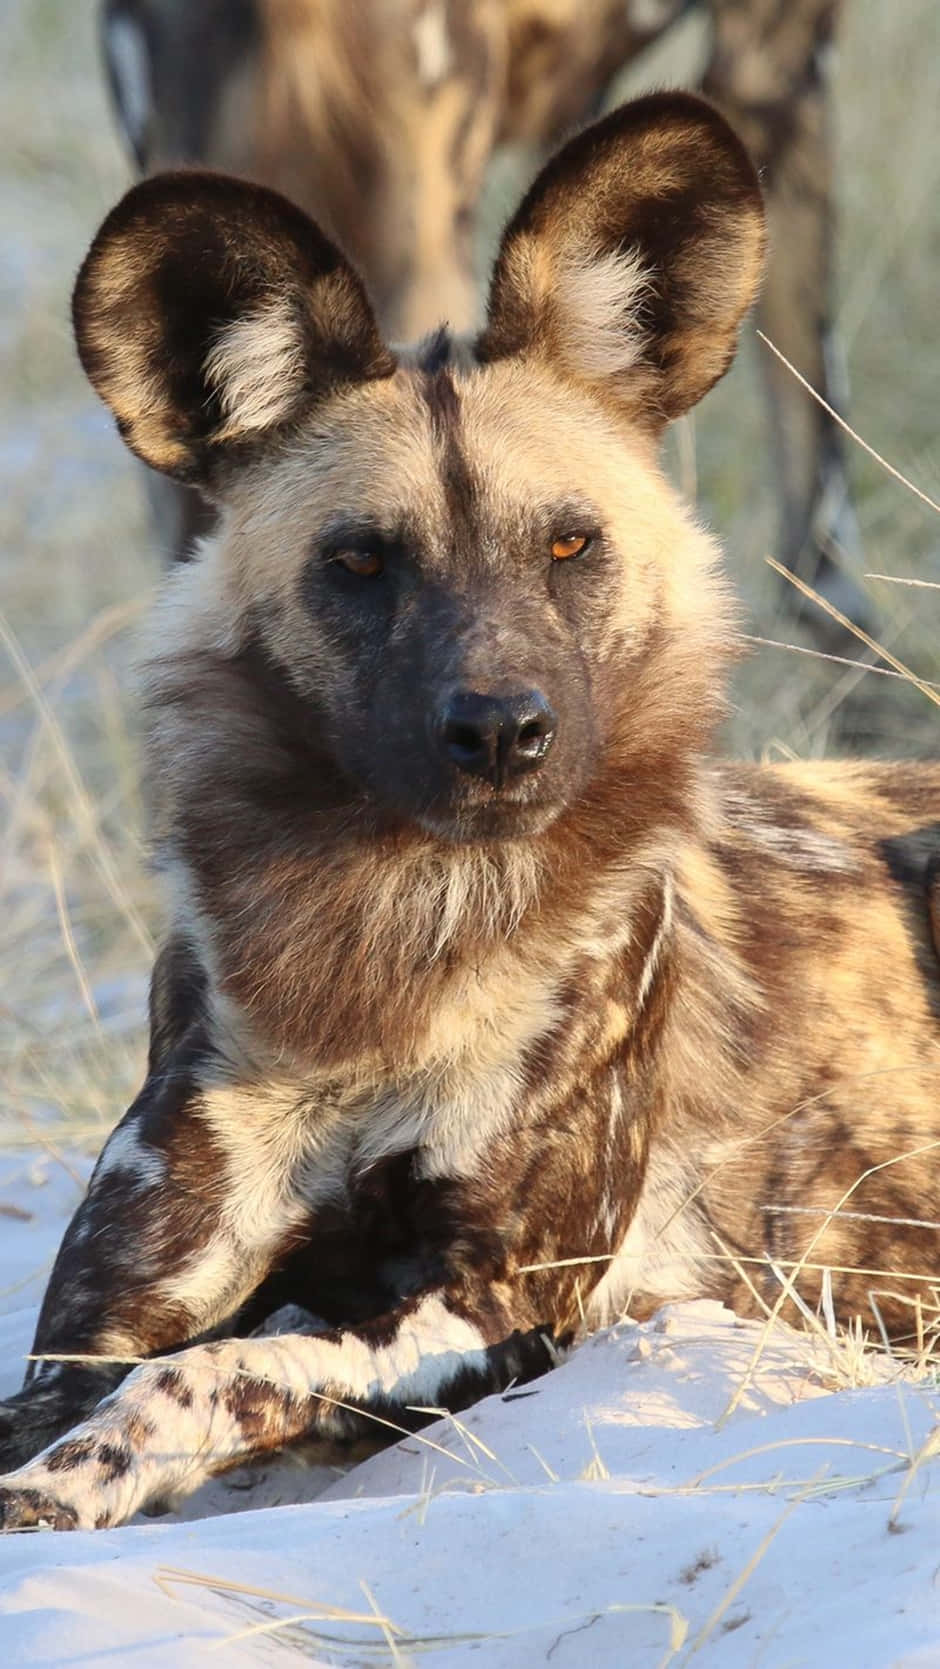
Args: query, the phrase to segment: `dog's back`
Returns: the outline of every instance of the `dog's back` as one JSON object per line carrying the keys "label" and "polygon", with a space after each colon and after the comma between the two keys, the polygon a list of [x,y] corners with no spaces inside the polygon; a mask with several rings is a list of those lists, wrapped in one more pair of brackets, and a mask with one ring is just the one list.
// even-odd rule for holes
{"label": "dog's back", "polygon": [[[686,981],[678,984],[665,1061],[669,1084],[661,1156],[653,1151],[645,1198],[628,1238],[626,1264],[633,1290],[649,1304],[674,1295],[678,1266],[663,1249],[674,1238],[682,1253],[684,1295],[705,1285],[740,1310],[755,1314],[785,1297],[782,1281],[791,1276],[803,1302],[844,1315],[873,1313],[898,1336],[916,1332],[915,1316],[935,1280],[940,1199],[940,965],[931,928],[931,866],[940,850],[940,766],[818,763],[718,768],[716,828],[680,862],[677,908],[687,939]],[[645,1294],[635,1263],[644,1236],[656,1247],[652,1290]],[[677,1175],[683,1173],[690,1202],[675,1219]],[[623,1296],[623,1258],[607,1284]]]}

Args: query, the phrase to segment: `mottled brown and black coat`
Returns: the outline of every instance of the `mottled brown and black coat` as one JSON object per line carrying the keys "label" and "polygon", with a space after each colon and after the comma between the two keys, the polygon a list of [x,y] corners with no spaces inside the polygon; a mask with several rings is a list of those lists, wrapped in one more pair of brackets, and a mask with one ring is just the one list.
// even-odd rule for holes
{"label": "mottled brown and black coat", "polygon": [[[931,889],[940,842],[940,766],[725,765],[711,751],[735,637],[715,546],[668,486],[656,458],[663,426],[695,403],[725,371],[763,266],[764,216],[753,165],[725,122],[701,100],[673,93],[628,104],[569,143],[538,177],[503,235],[482,333],[461,341],[440,332],[405,353],[385,346],[355,269],[300,211],[266,189],[207,174],[162,175],[133,189],[100,229],[75,288],[75,325],[82,362],[132,448],[150,464],[207,490],[219,508],[219,531],[165,583],[145,672],[147,744],[156,849],[168,886],[170,924],[153,979],[151,1059],[145,1088],[109,1140],[58,1257],[35,1339],[42,1362],[2,1415],[10,1474],[0,1494],[6,1524],[110,1525],[240,1459],[300,1438],[354,1441],[388,1418],[399,1427],[538,1373],[584,1328],[696,1294],[760,1314],[792,1279],[803,1303],[873,1318],[904,1337],[935,1275],[940,1186],[940,1000]],[[152,1357],[91,1412],[119,1371],[93,1358]]]}

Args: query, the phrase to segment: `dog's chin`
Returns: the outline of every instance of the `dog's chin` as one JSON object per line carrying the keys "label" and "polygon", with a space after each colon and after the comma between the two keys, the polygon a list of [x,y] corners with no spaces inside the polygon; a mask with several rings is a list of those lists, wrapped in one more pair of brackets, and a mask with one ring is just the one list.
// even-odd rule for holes
{"label": "dog's chin", "polygon": [[424,831],[451,844],[480,844],[522,840],[537,837],[550,827],[564,809],[563,802],[552,799],[524,801],[493,793],[487,801],[424,809],[415,819]]}
{"label": "dog's chin", "polygon": [[565,811],[571,801],[572,785],[530,776],[497,790],[481,781],[459,778],[430,791],[426,785],[411,787],[407,780],[391,781],[384,779],[361,784],[374,817],[402,830],[412,828],[452,845],[476,845],[532,839],[544,833]]}

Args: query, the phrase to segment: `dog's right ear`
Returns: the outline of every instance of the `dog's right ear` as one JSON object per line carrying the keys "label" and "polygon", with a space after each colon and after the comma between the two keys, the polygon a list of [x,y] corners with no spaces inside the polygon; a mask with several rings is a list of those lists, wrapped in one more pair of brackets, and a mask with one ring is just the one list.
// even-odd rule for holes
{"label": "dog's right ear", "polygon": [[187,171],[156,176],[134,187],[104,221],[79,272],[73,296],[73,320],[79,356],[92,385],[109,406],[128,445],[151,467],[211,490],[229,463],[297,419],[332,387],[391,375],[396,361],[381,340],[362,282],[345,258],[305,214],[272,190],[220,175]]}
{"label": "dog's right ear", "polygon": [[620,107],[570,140],[542,169],[504,233],[493,270],[487,324],[477,344],[477,356],[487,362],[519,354],[541,358],[655,432],[690,408],[726,371],[735,351],[740,324],[758,289],[765,247],[764,211],[759,181],[745,148],[723,117],[705,101],[685,92],[653,93]]}

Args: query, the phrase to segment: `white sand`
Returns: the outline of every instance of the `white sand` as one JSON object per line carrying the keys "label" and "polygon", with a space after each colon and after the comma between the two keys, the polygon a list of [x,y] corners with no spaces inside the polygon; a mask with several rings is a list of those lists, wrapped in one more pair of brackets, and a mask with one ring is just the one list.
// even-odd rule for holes
{"label": "white sand", "polygon": [[[793,1669],[799,1665],[854,1669],[940,1665],[940,1496],[937,1459],[909,1467],[940,1419],[940,1389],[897,1382],[887,1359],[870,1374],[885,1382],[831,1394],[820,1384],[806,1339],[781,1328],[767,1346],[735,1412],[721,1419],[745,1375],[761,1330],[706,1302],[672,1307],[641,1329],[625,1324],[588,1342],[555,1372],[511,1400],[490,1398],[456,1422],[444,1421],[342,1475],[287,1459],[210,1485],[181,1514],[104,1533],[10,1535],[0,1541],[0,1662],[13,1665],[204,1666],[221,1644],[220,1662],[424,1666],[429,1669],[644,1668],[692,1661],[735,1669]],[[23,1186],[32,1162],[17,1165],[15,1199],[35,1213],[28,1223],[0,1215],[0,1261],[6,1288],[32,1274],[34,1282],[0,1299],[0,1395],[16,1387],[35,1315],[31,1299],[78,1189],[44,1159],[45,1184]],[[374,1604],[399,1634],[375,1624],[330,1621],[324,1607],[368,1613]],[[300,1614],[311,1620],[237,1642],[231,1635]],[[287,1596],[283,1602],[224,1591],[229,1582]],[[207,1577],[201,1586],[166,1579],[168,1568]],[[0,1205],[11,1197],[11,1160],[0,1174]]]}

